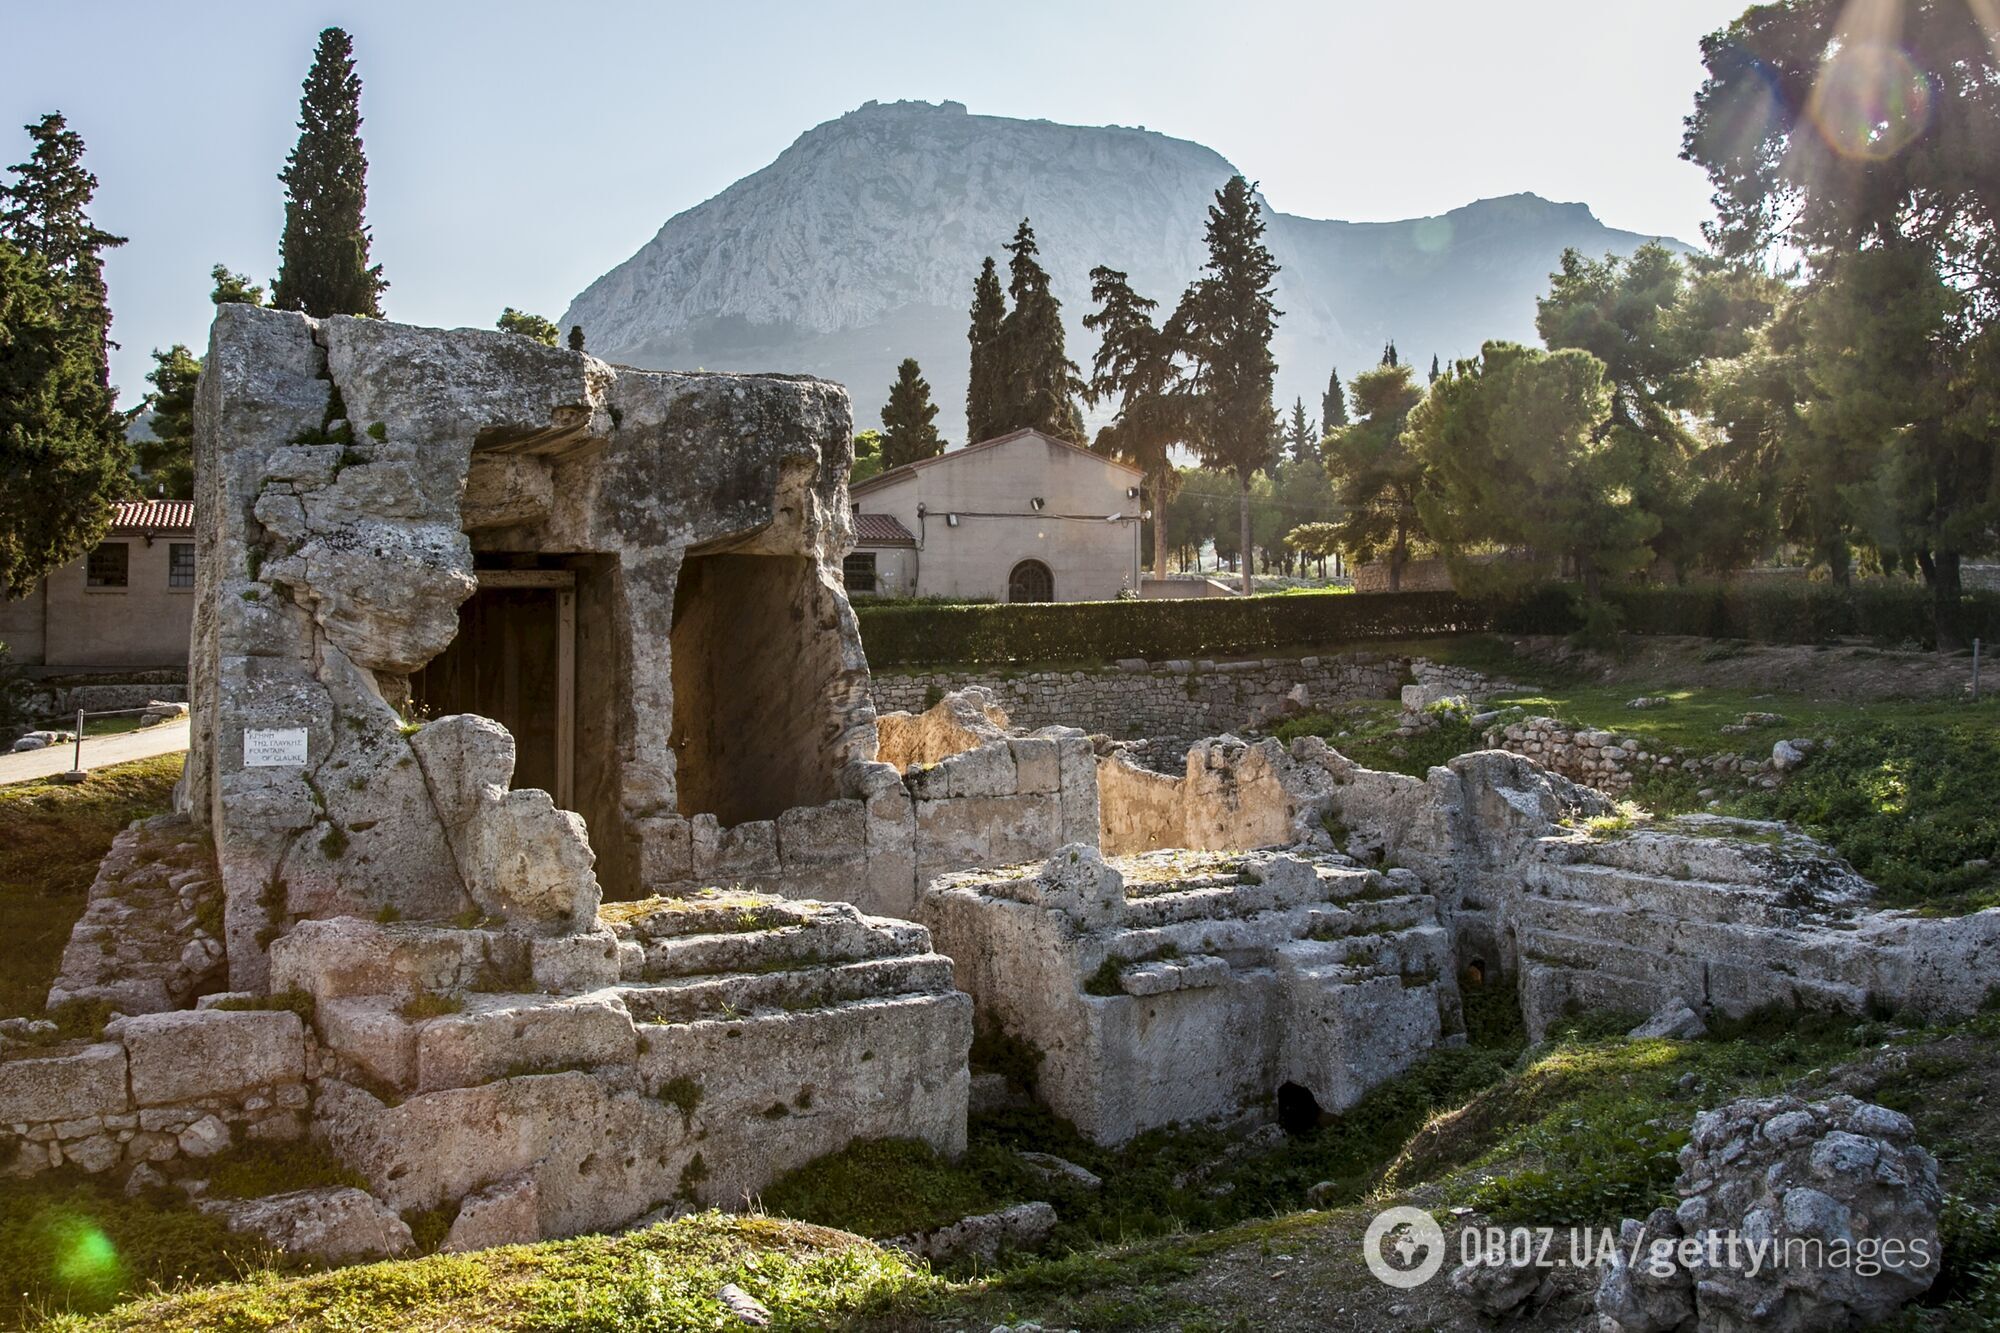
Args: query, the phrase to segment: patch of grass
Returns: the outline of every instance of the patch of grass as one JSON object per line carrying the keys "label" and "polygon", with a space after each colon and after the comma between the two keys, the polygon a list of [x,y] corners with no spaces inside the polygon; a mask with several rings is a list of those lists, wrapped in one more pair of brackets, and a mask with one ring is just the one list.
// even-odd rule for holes
{"label": "patch of grass", "polygon": [[1844,727],[1833,735],[1831,747],[1811,755],[1806,765],[1775,791],[1755,793],[1740,804],[1742,812],[1790,820],[1825,840],[1883,890],[1882,902],[1948,915],[2000,905],[2000,772],[2000,712],[1982,705],[1933,720],[1873,720]]}
{"label": "patch of grass", "polygon": [[82,913],[98,865],[115,835],[132,821],[166,812],[184,760],[178,753],[95,770],[88,782],[74,787],[45,780],[0,787],[0,1016],[40,1015],[71,930]]}
{"label": "patch of grass", "polygon": [[457,1204],[448,1204],[440,1207],[411,1211],[402,1215],[405,1222],[410,1228],[414,1247],[418,1254],[434,1254],[447,1237],[459,1211]]}
{"label": "patch of grass", "polygon": [[296,989],[266,995],[239,997],[218,1001],[210,1007],[230,1011],[260,1011],[285,1010],[297,1014],[308,1029],[313,1027],[316,1014],[316,1001],[310,993]]}
{"label": "patch of grass", "polygon": [[1097,997],[1113,997],[1124,994],[1120,983],[1123,967],[1121,960],[1108,956],[1082,984],[1083,993]]}
{"label": "patch of grass", "polygon": [[253,1330],[339,1330],[343,1333],[401,1333],[409,1329],[505,1328],[536,1333],[612,1333],[738,1326],[719,1301],[721,1287],[733,1283],[771,1308],[777,1326],[796,1329],[837,1327],[864,1313],[912,1307],[942,1285],[914,1262],[841,1233],[790,1221],[706,1213],[619,1237],[600,1236],[370,1265],[287,1279],[260,1275],[248,1281],[134,1302],[99,1318],[63,1321],[51,1333],[249,1333]]}
{"label": "patch of grass", "polygon": [[664,1082],[657,1094],[660,1100],[676,1107],[685,1118],[691,1115],[700,1102],[703,1094],[699,1083],[690,1076],[678,1075]]}
{"label": "patch of grass", "polygon": [[967,1160],[955,1164],[939,1156],[930,1146],[913,1139],[864,1141],[788,1173],[763,1193],[764,1207],[777,1214],[809,1220],[874,1237],[889,1237],[948,1224],[968,1215],[988,1211],[1019,1199],[1027,1181],[1024,1170],[996,1181],[986,1154],[968,1153]]}
{"label": "patch of grass", "polygon": [[399,1006],[399,1012],[406,1020],[417,1021],[461,1012],[464,1008],[464,1000],[460,996],[429,991],[425,991],[414,996]]}
{"label": "patch of grass", "polygon": [[246,1143],[216,1158],[205,1169],[212,1194],[238,1198],[255,1198],[297,1190],[341,1186],[367,1189],[366,1179],[340,1162],[326,1147],[306,1139],[288,1143]]}
{"label": "patch of grass", "polygon": [[0,1325],[17,1328],[66,1311],[100,1312],[154,1284],[229,1281],[252,1267],[276,1264],[281,1256],[248,1238],[228,1232],[221,1222],[193,1212],[177,1192],[158,1191],[128,1200],[114,1180],[67,1170],[0,1184]]}

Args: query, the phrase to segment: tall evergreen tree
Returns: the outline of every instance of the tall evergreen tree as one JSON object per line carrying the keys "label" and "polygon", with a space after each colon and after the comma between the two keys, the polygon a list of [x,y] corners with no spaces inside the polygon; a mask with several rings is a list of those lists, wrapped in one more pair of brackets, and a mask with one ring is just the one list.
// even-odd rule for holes
{"label": "tall evergreen tree", "polygon": [[1400,364],[1398,352],[1392,339],[1386,342],[1379,364],[1384,367],[1394,368]]}
{"label": "tall evergreen tree", "polygon": [[1134,293],[1124,273],[1102,266],[1092,270],[1092,298],[1099,308],[1083,318],[1083,324],[1100,336],[1085,394],[1093,406],[1115,398],[1119,405],[1114,421],[1100,430],[1092,446],[1098,452],[1123,459],[1144,470],[1152,498],[1153,571],[1156,578],[1166,577],[1168,504],[1180,478],[1170,457],[1172,446],[1187,439],[1187,403],[1173,340],[1152,320],[1157,302]]}
{"label": "tall evergreen tree", "polygon": [[1434,353],[1433,360],[1428,375],[1428,383],[1435,384],[1441,375],[1441,365],[1439,356]]}
{"label": "tall evergreen tree", "polygon": [[318,317],[336,314],[381,317],[380,295],[387,286],[379,265],[369,264],[370,232],[364,220],[367,164],[359,131],[361,82],[354,69],[351,38],[344,30],[330,26],[320,34],[314,62],[303,84],[298,142],[280,177],[288,189],[278,275],[272,291],[272,305]]}
{"label": "tall evergreen tree", "polygon": [[1052,292],[1049,277],[1037,259],[1038,247],[1029,220],[1024,218],[1006,249],[1010,252],[1008,294],[1013,304],[1003,320],[999,341],[1005,372],[1002,414],[997,433],[1029,427],[1081,445],[1085,439],[1081,414],[1075,395],[1080,387],[1078,367],[1067,356],[1059,302]]}
{"label": "tall evergreen tree", "polygon": [[155,350],[152,354],[156,364],[146,377],[155,387],[146,404],[153,439],[136,441],[133,446],[141,492],[148,498],[193,499],[193,413],[195,396],[202,364],[186,345],[177,343],[165,351]]}
{"label": "tall evergreen tree", "polygon": [[578,324],[572,324],[566,339],[569,350],[581,352],[585,350],[585,337],[583,327]]}
{"label": "tall evergreen tree", "polygon": [[931,390],[915,358],[906,358],[899,364],[897,381],[891,386],[887,402],[882,410],[881,460],[884,470],[941,454],[946,445],[933,423],[938,411],[931,398]]}
{"label": "tall evergreen tree", "polygon": [[1276,365],[1270,346],[1279,312],[1273,302],[1278,266],[1261,239],[1266,227],[1252,186],[1238,174],[1216,192],[1205,229],[1209,257],[1196,281],[1189,287],[1168,326],[1192,366],[1194,440],[1206,466],[1235,472],[1239,490],[1239,548],[1242,552],[1242,591],[1252,591],[1250,492],[1254,476],[1274,463],[1279,429],[1271,398]]}
{"label": "tall evergreen tree", "polygon": [[1349,420],[1344,389],[1335,366],[1330,372],[1328,387],[1322,398],[1321,431],[1325,434],[1347,424]]}
{"label": "tall evergreen tree", "polygon": [[265,291],[263,287],[252,282],[246,274],[232,272],[225,265],[218,263],[211,269],[211,277],[214,284],[210,299],[216,306],[238,303],[261,307],[266,303]]}
{"label": "tall evergreen tree", "polygon": [[12,168],[13,179],[0,188],[0,597],[22,597],[45,575],[100,540],[108,521],[108,503],[129,492],[129,455],[108,374],[110,314],[101,251],[124,242],[95,226],[87,213],[97,181],[83,166],[84,141],[55,113],[26,128],[35,145],[28,161]]}
{"label": "tall evergreen tree", "polygon": [[1291,458],[1294,462],[1319,464],[1319,441],[1321,433],[1316,426],[1306,415],[1302,398],[1295,398],[1294,407],[1284,427],[1286,440]]}
{"label": "tall evergreen tree", "polygon": [[988,256],[975,280],[968,335],[970,346],[970,366],[966,404],[968,443],[976,443],[996,436],[1007,428],[999,425],[1004,413],[1006,375],[1000,337],[1006,314],[1005,296],[993,257]]}
{"label": "tall evergreen tree", "polygon": [[1403,436],[1411,412],[1424,395],[1407,366],[1382,364],[1359,375],[1352,385],[1355,420],[1326,434],[1323,459],[1342,513],[1338,520],[1340,544],[1354,563],[1365,563],[1383,554],[1387,559],[1390,591],[1400,591],[1401,577],[1415,546],[1427,536],[1416,504],[1426,482],[1427,464],[1410,450]]}

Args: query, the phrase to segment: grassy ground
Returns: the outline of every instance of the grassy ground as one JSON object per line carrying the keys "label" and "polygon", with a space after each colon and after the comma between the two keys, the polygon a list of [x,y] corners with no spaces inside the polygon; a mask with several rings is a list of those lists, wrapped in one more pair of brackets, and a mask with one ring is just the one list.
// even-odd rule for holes
{"label": "grassy ground", "polygon": [[97,770],[86,783],[74,787],[50,781],[0,787],[0,940],[5,940],[4,966],[0,966],[0,1016],[40,1013],[72,926],[81,914],[96,867],[117,832],[136,819],[165,812],[182,767],[182,755],[171,755]]}
{"label": "grassy ground", "polygon": [[[1175,1156],[1174,1136],[1097,1157],[1058,1136],[1035,1145],[1068,1150],[1108,1173],[1099,1196],[1051,1194],[1066,1230],[1053,1253],[984,1275],[937,1275],[844,1233],[772,1218],[694,1217],[623,1238],[592,1238],[290,1276],[268,1273],[53,1321],[52,1330],[382,1330],[415,1327],[546,1331],[729,1328],[716,1296],[731,1281],[771,1307],[776,1328],[850,1328],[892,1333],[1026,1321],[1079,1330],[1388,1329],[1458,1326],[1464,1320],[1442,1280],[1410,1294],[1375,1285],[1360,1265],[1358,1240],[1369,1216],[1393,1199],[1417,1202],[1454,1227],[1453,1207],[1474,1207],[1477,1220],[1609,1226],[1668,1197],[1677,1149],[1696,1110],[1747,1094],[1848,1091],[1906,1110],[1939,1160],[1947,1194],[1945,1269],[1925,1304],[1904,1315],[1901,1329],[1983,1329],[1980,1312],[2000,1305],[2000,1128],[1982,1108],[2000,1093],[2000,1013],[1945,1027],[1907,1028],[1848,1020],[1748,1020],[1705,1040],[1636,1042],[1580,1030],[1498,1061],[1490,1082],[1445,1091],[1431,1069],[1389,1086],[1378,1106],[1397,1110],[1336,1120],[1273,1150],[1199,1153],[1228,1164],[1198,1191],[1268,1189],[1237,1221],[1206,1227],[1123,1221],[1135,1238],[1105,1243],[1086,1234],[1124,1207],[1120,1194],[1145,1197],[1145,1156]],[[904,1154],[864,1146],[808,1178],[831,1190],[772,1191],[798,1210],[900,1227],[913,1178]],[[139,1208],[101,1192],[68,1199],[67,1256],[82,1270],[121,1258],[136,1229],[115,1210]],[[999,1134],[990,1126],[964,1163],[926,1166],[924,1191],[959,1206],[1005,1198],[990,1175]],[[1319,1210],[1306,1209],[1299,1184],[1330,1163],[1348,1173]],[[1569,1276],[1566,1315],[1584,1315],[1593,1274]],[[188,1275],[199,1280],[254,1255],[204,1256]]]}

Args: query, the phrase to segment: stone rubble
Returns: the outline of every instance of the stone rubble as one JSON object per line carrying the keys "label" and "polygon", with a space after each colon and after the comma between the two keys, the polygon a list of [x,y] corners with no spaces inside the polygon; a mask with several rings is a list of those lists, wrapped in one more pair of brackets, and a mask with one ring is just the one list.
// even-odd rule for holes
{"label": "stone rubble", "polygon": [[73,929],[48,1001],[52,1008],[74,1001],[100,1001],[127,1015],[182,1008],[221,982],[226,971],[222,934],[223,896],[219,873],[206,834],[184,816],[167,815],[139,821],[116,836],[93,881],[82,918]]}

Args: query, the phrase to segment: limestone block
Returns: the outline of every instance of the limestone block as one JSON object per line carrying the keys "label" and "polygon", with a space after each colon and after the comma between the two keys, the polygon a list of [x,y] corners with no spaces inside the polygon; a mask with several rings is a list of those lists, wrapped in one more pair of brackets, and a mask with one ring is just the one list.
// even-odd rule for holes
{"label": "limestone block", "polygon": [[410,1229],[396,1214],[363,1190],[345,1186],[310,1189],[248,1200],[202,1199],[195,1204],[200,1211],[219,1218],[231,1231],[256,1236],[288,1254],[310,1257],[331,1263],[393,1257],[405,1253],[414,1245]]}
{"label": "limestone block", "polygon": [[542,1238],[539,1223],[539,1191],[532,1174],[514,1173],[462,1199],[458,1214],[439,1249],[448,1253],[476,1251],[502,1245],[532,1243]]}
{"label": "limestone block", "polygon": [[531,456],[475,454],[470,461],[460,507],[463,526],[468,532],[542,521],[554,510],[553,471],[545,461]]}
{"label": "limestone block", "polygon": [[960,798],[1007,796],[1017,792],[1017,775],[1009,741],[988,741],[977,747],[949,757],[939,764],[936,772],[945,778],[948,796]]}
{"label": "limestone block", "polygon": [[782,869],[778,853],[776,823],[769,820],[751,821],[726,829],[720,827],[713,815],[696,815],[692,821],[694,878],[698,883],[719,885],[779,875]]}
{"label": "limestone block", "polygon": [[916,801],[915,845],[918,874],[924,878],[942,871],[977,865],[1014,864],[1042,858],[1057,850],[1064,825],[1058,798],[1042,795],[1013,796]]}
{"label": "limestone block", "polygon": [[127,1095],[127,1059],[124,1047],[116,1042],[100,1042],[73,1053],[0,1061],[0,1123],[57,1121],[126,1112],[130,1105]]}
{"label": "limestone block", "polygon": [[118,1164],[123,1156],[123,1148],[114,1135],[99,1134],[71,1143],[65,1144],[63,1148],[64,1159],[91,1174],[98,1174]]}
{"label": "limestone block", "polygon": [[1009,741],[1016,772],[1016,788],[1019,792],[1036,794],[1057,792],[1060,788],[1061,776],[1060,759],[1056,742],[1050,737],[1015,737]]}
{"label": "limestone block", "polygon": [[116,1025],[116,1034],[128,1050],[132,1096],[139,1106],[153,1106],[238,1096],[251,1089],[304,1080],[305,1072],[303,1025],[297,1014],[283,1010],[235,1011],[211,1009],[142,1015],[125,1019]]}
{"label": "limestone block", "polygon": [[189,1158],[203,1159],[217,1155],[231,1146],[232,1134],[230,1126],[215,1114],[202,1115],[178,1133],[177,1142],[181,1153]]}
{"label": "limestone block", "polygon": [[387,996],[401,1001],[422,993],[460,990],[478,980],[489,943],[488,933],[395,923],[385,924],[348,917],[300,922],[270,946],[272,990],[303,990],[321,1003],[346,996]]}
{"label": "limestone block", "polygon": [[610,931],[601,927],[596,930],[577,934],[531,938],[528,943],[531,980],[538,989],[553,994],[573,994],[609,986],[619,981],[621,966],[617,937]]}
{"label": "limestone block", "polygon": [[675,816],[662,816],[634,821],[640,841],[640,884],[648,888],[685,882],[693,877],[692,829],[688,820]]}
{"label": "limestone block", "polygon": [[468,889],[487,911],[515,925],[538,930],[562,931],[580,928],[593,920],[602,893],[594,872],[595,859],[581,815],[556,808],[549,794],[533,789],[511,790],[472,824],[469,865],[464,867]]}
{"label": "limestone block", "polygon": [[866,840],[866,808],[861,800],[843,799],[814,806],[793,808],[781,814],[776,822],[779,857],[785,869],[804,868],[854,861]]}
{"label": "limestone block", "polygon": [[378,1084],[403,1091],[415,1086],[418,1027],[398,1013],[399,1001],[378,995],[321,1000],[316,1007],[317,1026],[324,1048],[353,1063],[365,1077]]}
{"label": "limestone block", "polygon": [[555,1070],[559,1068],[630,1065],[637,1056],[637,1035],[631,1016],[612,992],[555,1001],[539,996],[471,995],[462,1012],[427,1020],[417,1034],[417,1087],[420,1092],[476,1085],[515,1072]]}
{"label": "limestone block", "polygon": [[937,1264],[969,1262],[991,1265],[1006,1253],[1030,1253],[1040,1248],[1052,1233],[1058,1221],[1053,1205],[1037,1201],[1014,1205],[993,1213],[974,1216],[935,1230],[894,1239],[888,1243]]}
{"label": "limestone block", "polygon": [[1073,844],[1059,849],[1040,870],[1035,882],[1040,902],[1044,907],[1067,914],[1085,928],[1096,928],[1116,922],[1125,904],[1122,875],[1095,848],[1085,844]]}

